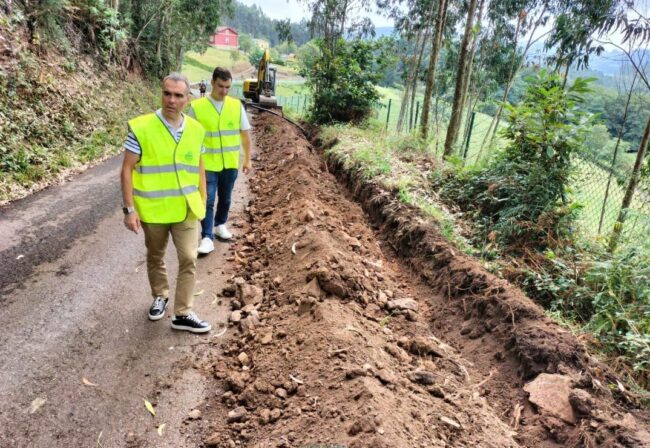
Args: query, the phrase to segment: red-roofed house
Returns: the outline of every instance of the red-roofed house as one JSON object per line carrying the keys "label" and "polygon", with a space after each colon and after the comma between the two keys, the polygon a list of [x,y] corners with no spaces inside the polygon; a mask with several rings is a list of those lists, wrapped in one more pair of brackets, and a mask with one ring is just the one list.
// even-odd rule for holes
{"label": "red-roofed house", "polygon": [[215,31],[211,38],[210,43],[217,47],[228,49],[238,49],[238,34],[235,29],[230,27],[220,26]]}

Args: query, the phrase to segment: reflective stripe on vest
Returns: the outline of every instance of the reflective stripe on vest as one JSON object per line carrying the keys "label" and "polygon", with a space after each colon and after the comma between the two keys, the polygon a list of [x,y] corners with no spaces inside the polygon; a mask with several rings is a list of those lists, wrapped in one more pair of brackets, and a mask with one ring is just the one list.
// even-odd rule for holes
{"label": "reflective stripe on vest", "polygon": [[146,223],[163,224],[182,222],[188,217],[188,207],[199,220],[205,216],[205,209],[199,190],[201,148],[204,140],[205,132],[200,124],[190,117],[185,116],[185,128],[177,144],[170,132],[161,120],[156,114],[147,114],[130,121],[129,125],[142,149],[142,154],[132,174],[134,202],[141,220]]}
{"label": "reflective stripe on vest", "polygon": [[144,166],[136,166],[136,171],[141,174],[150,174],[159,173],[174,172],[178,169],[182,169],[189,172],[194,173],[199,173],[199,166],[192,166],[184,164],[177,164],[175,165],[153,166],[142,167]]}
{"label": "reflective stripe on vest", "polygon": [[240,135],[241,129],[241,104],[239,100],[226,95],[221,113],[218,112],[209,98],[205,97],[191,103],[196,119],[202,124],[206,131],[204,163],[206,171],[221,171],[225,169],[239,168]]}
{"label": "reflective stripe on vest", "polygon": [[192,185],[192,186],[183,187],[182,189],[161,190],[151,191],[142,191],[135,189],[133,191],[134,196],[138,196],[144,198],[160,198],[178,196],[182,196],[199,191],[198,187]]}

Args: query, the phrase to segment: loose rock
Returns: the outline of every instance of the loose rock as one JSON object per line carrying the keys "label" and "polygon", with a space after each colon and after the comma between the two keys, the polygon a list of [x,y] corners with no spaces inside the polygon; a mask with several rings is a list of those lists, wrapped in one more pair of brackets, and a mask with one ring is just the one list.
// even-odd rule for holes
{"label": "loose rock", "polygon": [[525,385],[523,389],[530,394],[529,401],[535,405],[541,412],[546,412],[563,420],[569,423],[575,423],[576,419],[573,409],[569,400],[569,396],[571,392],[571,378],[563,375],[541,373],[534,380]]}

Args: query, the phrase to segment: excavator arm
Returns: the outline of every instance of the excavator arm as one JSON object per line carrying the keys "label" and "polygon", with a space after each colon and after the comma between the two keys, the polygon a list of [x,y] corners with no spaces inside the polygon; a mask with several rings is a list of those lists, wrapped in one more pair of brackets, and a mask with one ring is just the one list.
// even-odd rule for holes
{"label": "excavator arm", "polygon": [[250,99],[253,103],[265,107],[277,107],[277,101],[275,95],[276,69],[270,66],[270,52],[266,48],[258,66],[257,79],[248,79],[244,81],[243,93],[245,98]]}

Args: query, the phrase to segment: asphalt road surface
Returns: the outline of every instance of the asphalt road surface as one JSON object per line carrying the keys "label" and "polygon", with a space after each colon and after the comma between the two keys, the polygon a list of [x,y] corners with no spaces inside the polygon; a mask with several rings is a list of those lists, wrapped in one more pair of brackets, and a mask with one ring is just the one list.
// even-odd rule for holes
{"label": "asphalt road surface", "polygon": [[[122,223],[119,171],[121,160],[119,155],[66,182],[0,209],[0,398],[0,447],[43,447],[196,446],[199,439],[194,427],[186,421],[189,411],[201,404],[208,393],[205,379],[191,367],[196,357],[206,355],[208,342],[220,343],[227,313],[215,296],[233,271],[225,259],[229,251],[228,244],[218,243],[215,252],[199,260],[197,294],[195,308],[200,317],[210,320],[214,330],[206,336],[170,330],[169,311],[162,321],[149,322],[146,315],[151,299],[146,273],[143,237],[127,231]],[[231,219],[237,220],[247,194],[245,176],[240,175],[234,195]],[[175,253],[170,242],[167,260],[172,292],[177,268]],[[145,399],[154,404],[158,412],[155,418],[144,407]],[[156,429],[164,423],[163,436]]]}

